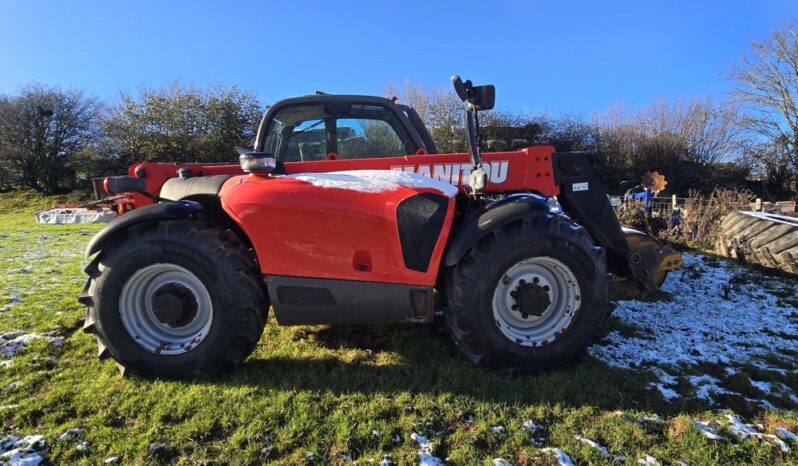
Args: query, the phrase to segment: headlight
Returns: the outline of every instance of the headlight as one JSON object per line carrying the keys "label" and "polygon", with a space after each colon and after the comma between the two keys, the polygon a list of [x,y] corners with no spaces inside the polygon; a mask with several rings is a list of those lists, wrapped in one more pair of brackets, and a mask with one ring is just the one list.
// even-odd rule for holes
{"label": "headlight", "polygon": [[264,172],[268,173],[273,171],[277,165],[276,159],[273,154],[262,152],[249,152],[243,154],[239,157],[241,169],[245,172]]}

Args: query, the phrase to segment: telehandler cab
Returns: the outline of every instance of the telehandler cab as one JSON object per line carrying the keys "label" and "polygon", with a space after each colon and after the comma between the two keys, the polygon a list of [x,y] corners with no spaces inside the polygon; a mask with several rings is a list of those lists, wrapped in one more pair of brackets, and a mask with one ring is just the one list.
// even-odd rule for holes
{"label": "telehandler cab", "polygon": [[[263,116],[253,150],[239,149],[240,164],[135,164],[127,176],[106,178],[105,187],[110,194],[129,193],[123,206],[134,206],[93,237],[86,250],[89,279],[79,301],[88,307],[84,330],[96,336],[100,357],[112,357],[122,369],[157,377],[211,376],[238,365],[251,353],[262,334],[269,307],[282,325],[432,322],[437,301],[442,304],[450,333],[463,354],[476,365],[532,371],[556,367],[574,358],[600,334],[611,309],[610,284],[620,289],[655,290],[664,280],[668,270],[680,265],[680,255],[642,233],[621,228],[588,154],[555,152],[553,147],[541,146],[506,152],[481,153],[478,112],[494,108],[494,86],[476,86],[455,76],[452,80],[457,94],[464,103],[470,153],[440,154],[415,109],[378,97],[321,94],[278,101]],[[565,214],[554,213],[547,200],[555,195]]]}

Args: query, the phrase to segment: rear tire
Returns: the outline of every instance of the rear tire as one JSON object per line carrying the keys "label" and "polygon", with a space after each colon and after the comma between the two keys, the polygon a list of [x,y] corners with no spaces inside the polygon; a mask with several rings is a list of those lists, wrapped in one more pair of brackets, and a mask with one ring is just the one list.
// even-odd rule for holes
{"label": "rear tire", "polygon": [[492,366],[524,371],[544,370],[562,365],[574,359],[599,335],[611,308],[608,298],[608,282],[604,255],[584,229],[563,216],[543,213],[538,216],[504,227],[481,241],[449,271],[447,278],[447,324],[458,347],[470,361],[479,366]]}
{"label": "rear tire", "polygon": [[798,274],[798,220],[790,217],[753,212],[734,211],[730,213],[723,221],[720,227],[716,247],[720,254],[737,260],[780,270],[789,273]]}
{"label": "rear tire", "polygon": [[183,378],[197,375],[213,376],[239,365],[253,350],[262,334],[268,309],[268,301],[259,280],[260,275],[254,262],[250,259],[238,238],[222,229],[194,221],[171,221],[133,227],[123,232],[101,251],[87,269],[89,279],[80,301],[88,306],[83,330],[94,335],[99,347],[98,356],[114,358],[124,373],[129,370],[142,375],[172,378]]}

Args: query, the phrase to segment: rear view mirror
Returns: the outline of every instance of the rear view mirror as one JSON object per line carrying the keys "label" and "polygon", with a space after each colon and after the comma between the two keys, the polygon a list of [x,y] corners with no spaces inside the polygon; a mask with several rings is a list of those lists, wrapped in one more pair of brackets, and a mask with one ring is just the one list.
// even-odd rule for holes
{"label": "rear view mirror", "polygon": [[472,86],[468,101],[478,110],[490,110],[494,108],[495,102],[495,85],[485,85],[481,86]]}

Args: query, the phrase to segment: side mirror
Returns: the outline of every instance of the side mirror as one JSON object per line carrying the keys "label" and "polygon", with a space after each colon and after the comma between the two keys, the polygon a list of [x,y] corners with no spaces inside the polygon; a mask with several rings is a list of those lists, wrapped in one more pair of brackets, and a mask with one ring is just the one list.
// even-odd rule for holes
{"label": "side mirror", "polygon": [[485,85],[481,86],[472,86],[468,101],[478,110],[490,110],[494,108],[495,102],[495,85]]}
{"label": "side mirror", "polygon": [[457,75],[453,75],[451,79],[456,93],[463,102],[467,102],[473,106],[475,110],[489,110],[494,108],[495,104],[495,85],[474,86],[470,80],[464,81]]}

